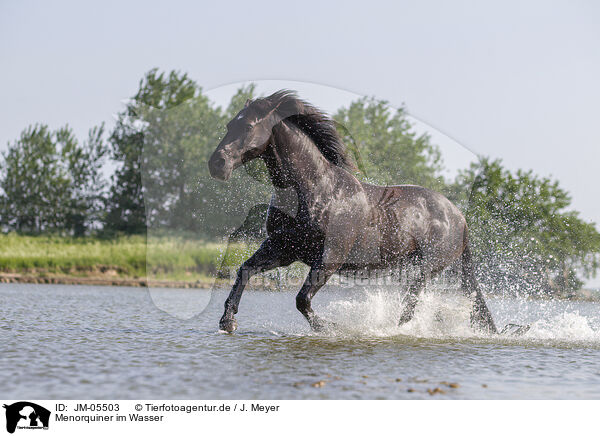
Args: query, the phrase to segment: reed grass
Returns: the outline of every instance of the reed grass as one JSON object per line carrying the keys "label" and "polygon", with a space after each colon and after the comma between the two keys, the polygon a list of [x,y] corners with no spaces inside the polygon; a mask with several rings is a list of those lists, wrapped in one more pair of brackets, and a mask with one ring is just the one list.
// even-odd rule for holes
{"label": "reed grass", "polygon": [[257,244],[249,243],[225,244],[187,238],[169,237],[152,238],[147,240],[145,236],[121,236],[110,239],[93,237],[27,236],[10,233],[0,235],[0,272],[39,275],[95,276],[109,274],[124,278],[141,278],[148,277],[169,280],[195,280],[202,277],[213,276],[222,268],[238,266],[256,249]]}

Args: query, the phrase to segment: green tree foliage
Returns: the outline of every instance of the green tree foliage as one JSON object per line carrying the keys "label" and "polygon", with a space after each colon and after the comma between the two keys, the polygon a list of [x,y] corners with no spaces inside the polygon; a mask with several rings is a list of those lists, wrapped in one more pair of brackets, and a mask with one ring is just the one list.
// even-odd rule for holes
{"label": "green tree foliage", "polygon": [[106,148],[102,140],[103,126],[90,130],[88,140],[82,144],[78,143],[71,130],[66,126],[53,132],[45,125],[28,126],[22,133],[18,141],[10,145],[2,157],[0,185],[5,194],[2,201],[0,218],[2,226],[22,232],[37,233],[51,231],[65,232],[80,236],[97,223],[103,207],[103,193],[105,182],[102,177],[101,170],[106,152]]}
{"label": "green tree foliage", "polygon": [[504,168],[499,160],[492,161],[484,158],[459,174],[456,184],[461,192],[468,193],[463,199],[472,242],[480,261],[484,266],[481,279],[499,292],[509,291],[526,293],[569,294],[583,285],[578,276],[589,278],[599,267],[600,235],[593,224],[583,221],[575,211],[570,210],[571,199],[567,192],[559,186],[557,181],[537,176],[530,171],[519,170],[513,173]]}
{"label": "green tree foliage", "polygon": [[146,218],[142,177],[142,154],[146,127],[143,117],[151,109],[162,111],[177,107],[187,100],[197,96],[197,88],[194,82],[185,75],[172,71],[168,76],[153,69],[148,72],[140,82],[138,93],[128,102],[124,111],[119,114],[116,125],[110,137],[111,157],[119,165],[115,172],[111,189],[108,199],[105,227],[111,230],[122,231],[128,233],[141,233],[146,231]]}
{"label": "green tree foliage", "polygon": [[345,142],[354,153],[358,166],[366,179],[383,184],[416,184],[439,189],[442,184],[440,173],[442,166],[441,156],[438,148],[431,143],[428,134],[417,135],[407,117],[406,109],[402,108],[395,110],[385,101],[365,97],[352,102],[349,107],[340,109],[334,116],[339,125],[338,129]]}
{"label": "green tree foliage", "polygon": [[226,235],[243,222],[245,212],[258,202],[265,202],[270,188],[250,177],[251,167],[261,176],[260,168],[254,164],[249,166],[248,172],[236,171],[227,185],[212,179],[208,173],[207,160],[225,133],[225,125],[243,106],[248,98],[253,98],[255,86],[249,85],[238,90],[225,111],[216,106],[202,93],[202,89],[185,74],[174,72],[166,74],[151,69],[140,83],[138,92],[120,115],[111,138],[113,159],[119,163],[110,195],[106,228],[131,233],[144,232],[148,225],[154,233],[164,231],[192,232],[197,236],[212,238]]}
{"label": "green tree foliage", "polygon": [[222,122],[220,110],[214,108],[209,100],[193,82],[188,81],[189,91],[185,100],[179,101],[176,106],[160,107],[145,107],[140,112],[140,118],[144,124],[144,132],[142,162],[142,178],[147,216],[147,225],[157,228],[180,228],[196,232],[200,226],[195,213],[197,207],[195,193],[198,187],[198,176],[206,166],[207,150],[217,141],[218,127]]}

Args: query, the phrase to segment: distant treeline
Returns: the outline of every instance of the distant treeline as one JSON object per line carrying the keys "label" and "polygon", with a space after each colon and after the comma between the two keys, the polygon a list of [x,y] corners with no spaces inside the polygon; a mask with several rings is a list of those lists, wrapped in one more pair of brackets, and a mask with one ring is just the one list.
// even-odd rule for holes
{"label": "distant treeline", "polygon": [[[138,91],[127,103],[110,132],[102,125],[92,128],[85,140],[79,141],[68,126],[53,130],[41,123],[24,128],[19,138],[9,144],[0,161],[0,226],[4,232],[74,236],[93,235],[106,238],[124,234],[181,235],[207,241],[218,239],[233,232],[246,222],[238,237],[260,237],[265,209],[272,191],[263,163],[257,159],[236,172],[227,184],[210,179],[206,162],[226,130],[226,124],[243,106],[246,100],[256,98],[254,85],[239,88],[226,108],[217,107],[187,75],[174,71],[167,74],[152,69],[141,79]],[[414,183],[441,191],[462,208],[468,219],[473,242],[481,264],[480,279],[499,291],[559,293],[567,294],[581,286],[581,278],[594,275],[599,266],[600,236],[593,223],[584,222],[570,207],[571,199],[556,181],[524,171],[509,172],[500,162],[482,158],[450,180],[442,176],[443,164],[441,153],[426,134],[416,134],[404,108],[393,109],[384,101],[362,98],[338,110],[334,117],[359,170],[355,175],[361,179],[384,184]],[[106,168],[115,168],[110,178],[105,176]]]}

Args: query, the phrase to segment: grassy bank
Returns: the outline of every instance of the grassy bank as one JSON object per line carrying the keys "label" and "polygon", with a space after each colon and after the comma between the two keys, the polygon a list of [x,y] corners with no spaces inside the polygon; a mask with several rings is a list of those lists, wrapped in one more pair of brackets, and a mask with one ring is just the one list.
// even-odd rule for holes
{"label": "grassy bank", "polygon": [[75,238],[54,236],[26,236],[10,234],[0,236],[0,272],[6,277],[13,275],[46,278],[68,277],[77,278],[116,278],[126,280],[146,279],[167,281],[204,282],[210,281],[221,268],[239,265],[255,248],[255,244],[223,244],[185,238],[166,237],[147,240],[144,236],[125,236],[109,239],[90,237]]}
{"label": "grassy bank", "polygon": [[[0,234],[0,282],[55,283],[143,286],[149,285],[187,287],[209,287],[213,285],[216,277],[230,275],[254,252],[258,244],[230,244],[209,242],[188,237],[164,237],[148,239],[144,236],[124,236],[108,239],[93,237],[76,238],[55,236],[25,236],[14,234]],[[292,279],[297,278],[294,287],[300,287],[308,268],[295,263],[288,271]],[[582,289],[574,297],[581,300],[598,301],[600,293]],[[278,288],[281,284],[272,277],[265,282],[268,288]]]}

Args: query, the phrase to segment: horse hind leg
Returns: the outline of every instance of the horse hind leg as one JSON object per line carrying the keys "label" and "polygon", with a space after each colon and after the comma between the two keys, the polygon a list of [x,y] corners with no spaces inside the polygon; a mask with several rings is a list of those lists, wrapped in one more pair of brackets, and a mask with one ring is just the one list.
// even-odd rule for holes
{"label": "horse hind leg", "polygon": [[424,271],[420,271],[419,276],[412,281],[410,285],[407,293],[403,300],[403,309],[398,325],[401,326],[411,321],[414,315],[415,308],[418,302],[418,297],[422,290],[425,286],[426,280],[426,275]]}
{"label": "horse hind leg", "polygon": [[334,268],[319,265],[311,269],[303,286],[297,295],[296,300],[296,307],[308,321],[312,330],[319,332],[335,326],[335,324],[318,317],[314,312],[311,305],[311,300],[319,289],[324,286],[335,270]]}
{"label": "horse hind leg", "polygon": [[491,314],[486,304],[482,293],[476,281],[472,262],[469,244],[467,243],[462,255],[462,284],[463,290],[466,294],[473,302],[473,308],[471,314],[471,326],[487,333],[496,334],[498,333]]}
{"label": "horse hind leg", "polygon": [[412,320],[417,303],[418,305],[419,296],[429,281],[438,276],[439,274],[444,268],[443,264],[432,256],[427,255],[423,256],[422,253],[417,259],[417,264],[419,268],[418,274],[410,283],[407,293],[402,302],[404,308],[399,321],[399,326],[401,326]]}

